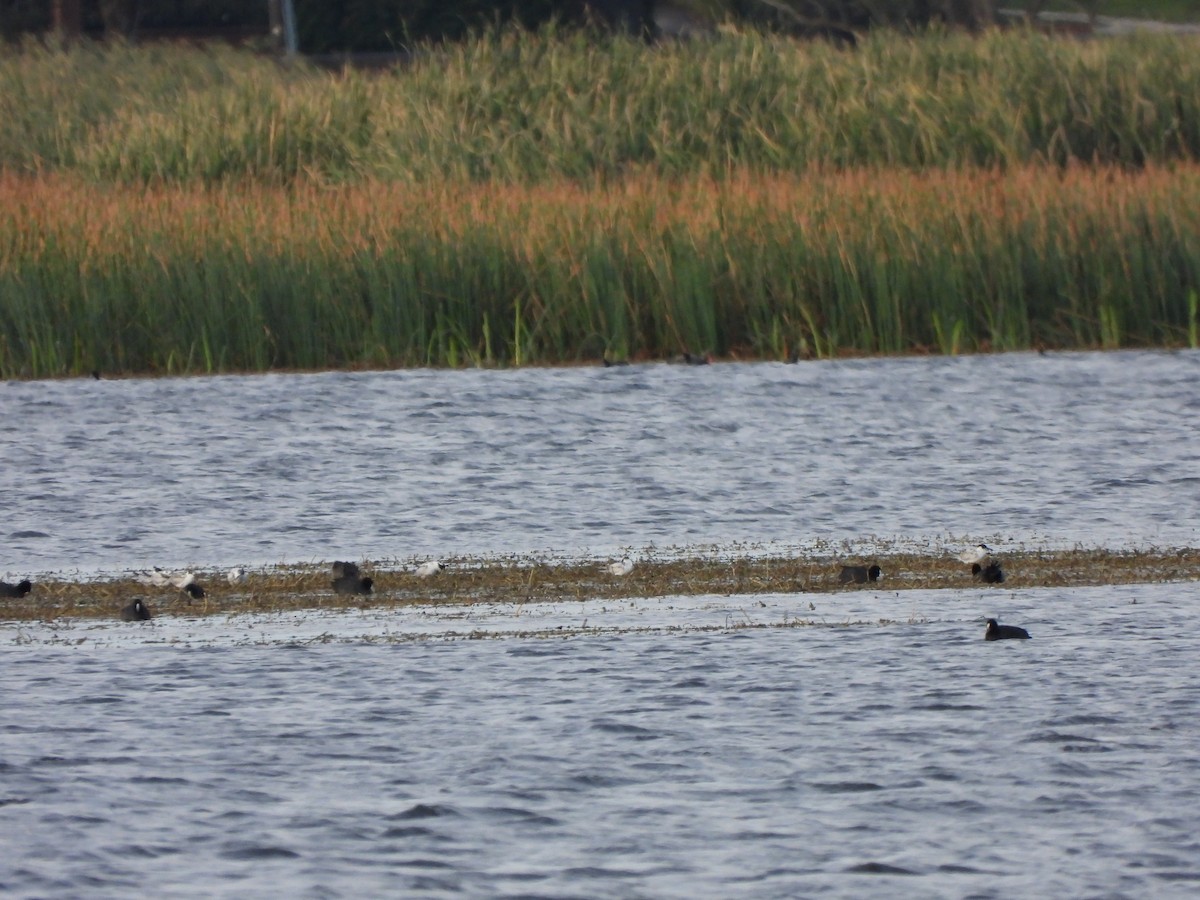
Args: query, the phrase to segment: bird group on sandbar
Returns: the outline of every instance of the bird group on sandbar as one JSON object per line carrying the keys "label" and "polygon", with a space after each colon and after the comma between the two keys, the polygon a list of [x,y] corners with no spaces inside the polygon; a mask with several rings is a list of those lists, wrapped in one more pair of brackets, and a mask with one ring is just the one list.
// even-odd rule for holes
{"label": "bird group on sandbar", "polygon": [[1000,563],[993,561],[984,566],[979,563],[973,563],[971,567],[972,575],[975,580],[990,584],[999,584],[1004,582],[1005,576]]}
{"label": "bird group on sandbar", "polygon": [[0,597],[9,598],[21,598],[28,594],[32,589],[32,582],[26,578],[15,584],[11,584],[5,581],[0,581]]}
{"label": "bird group on sandbar", "polygon": [[[992,548],[983,542],[951,555],[955,559],[970,566],[970,572],[974,581],[986,584],[1003,584],[1006,578],[1001,562],[991,557]],[[844,585],[859,585],[874,584],[883,577],[883,571],[878,564],[841,564],[837,577],[838,583]],[[989,641],[1017,638],[1030,638],[1028,632],[1015,626],[999,625],[996,620],[988,618],[985,639]]]}
{"label": "bird group on sandbar", "polygon": [[197,582],[195,574],[191,572],[175,573],[156,566],[150,570],[139,574],[136,578],[139,582],[150,586],[159,587],[171,586],[180,589],[190,600],[203,599],[207,596],[204,588]]}
{"label": "bird group on sandbar", "polygon": [[446,565],[438,560],[434,559],[423,562],[413,569],[413,574],[422,578],[427,578],[438,574],[446,568]]}
{"label": "bird group on sandbar", "polygon": [[340,595],[366,595],[371,593],[374,582],[370,576],[362,576],[359,567],[356,563],[345,561],[335,561],[332,566],[333,579],[332,584],[333,590]]}
{"label": "bird group on sandbar", "polygon": [[621,560],[610,563],[607,567],[607,571],[612,575],[620,577],[627,575],[633,571],[634,567],[634,562],[630,556],[625,556]]}
{"label": "bird group on sandbar", "polygon": [[[332,566],[333,579],[332,584],[335,593],[343,595],[365,595],[373,592],[374,580],[369,576],[363,576],[357,563],[346,561],[335,561]],[[421,563],[412,568],[411,574],[419,578],[427,578],[437,575],[447,568],[446,564],[435,558]]]}
{"label": "bird group on sandbar", "polygon": [[838,578],[839,583],[846,584],[863,584],[876,582],[884,575],[880,565],[874,564],[869,567],[865,565],[842,565]]}
{"label": "bird group on sandbar", "polygon": [[121,609],[120,616],[123,621],[147,621],[151,619],[152,615],[149,609],[141,598],[135,598],[133,601]]}
{"label": "bird group on sandbar", "polygon": [[[1005,576],[1001,563],[992,557],[992,549],[986,544],[980,543],[952,555],[954,559],[969,566],[972,580],[984,584],[1003,584]],[[157,566],[135,575],[135,580],[152,587],[171,587],[179,590],[191,600],[207,598],[207,593],[192,571],[172,572]],[[372,577],[363,575],[358,563],[339,560],[332,563],[330,587],[338,595],[368,595],[374,592],[375,582]],[[885,574],[878,563],[841,563],[837,576],[838,583],[845,586],[877,584]],[[988,617],[983,638],[988,641],[1031,638],[1027,630],[1017,626],[1000,624],[997,619]],[[153,618],[152,610],[143,598],[135,597],[118,611],[120,619],[129,622],[148,621]],[[423,579],[433,577],[446,570],[447,565],[437,558],[414,564],[408,571],[411,576]],[[33,590],[34,584],[27,578],[15,583],[0,580],[0,598],[23,598]],[[625,555],[620,559],[605,564],[604,571],[618,579],[628,575],[636,568],[633,556]],[[247,582],[248,574],[245,568],[238,566],[227,571],[226,579],[232,587]]]}
{"label": "bird group on sandbar", "polygon": [[[982,542],[973,547],[956,554],[955,558],[971,567],[970,571],[974,580],[986,584],[1001,584],[1006,580],[1000,561],[991,558],[992,548]],[[1012,639],[1031,639],[1028,631],[1018,626],[1002,625],[994,618],[986,618],[984,640],[989,641]]]}

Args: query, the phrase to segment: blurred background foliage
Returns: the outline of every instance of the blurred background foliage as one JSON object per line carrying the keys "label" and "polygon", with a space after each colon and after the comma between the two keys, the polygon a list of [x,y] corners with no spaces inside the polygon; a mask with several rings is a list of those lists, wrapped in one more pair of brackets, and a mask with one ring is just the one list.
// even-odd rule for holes
{"label": "blurred background foliage", "polygon": [[[880,26],[921,27],[936,23],[975,29],[994,23],[999,6],[1032,12],[1053,8],[1093,13],[1122,0],[879,0],[521,0],[294,0],[301,50],[308,53],[396,50],[421,41],[456,40],[481,29],[515,21],[534,28],[554,19],[577,23],[589,21],[655,36],[660,21],[700,28],[731,20],[782,30],[828,34]],[[92,37],[116,34],[132,37],[211,31],[237,38],[267,35],[269,16],[266,0],[82,0],[84,33]],[[52,28],[54,0],[0,0],[0,35],[11,39],[27,33],[43,33]],[[1173,4],[1190,0],[1156,0],[1138,4],[1147,16],[1155,14],[1159,4],[1166,4],[1165,15],[1173,13]]]}

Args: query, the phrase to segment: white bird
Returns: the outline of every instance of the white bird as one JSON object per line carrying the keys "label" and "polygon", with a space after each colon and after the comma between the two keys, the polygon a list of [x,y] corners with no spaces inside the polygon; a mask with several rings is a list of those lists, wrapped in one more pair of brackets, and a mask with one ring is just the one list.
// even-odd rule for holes
{"label": "white bird", "polygon": [[980,562],[989,556],[992,549],[985,544],[981,543],[956,555],[956,559],[968,565]]}
{"label": "white bird", "polygon": [[417,566],[413,571],[416,576],[424,578],[435,575],[446,568],[446,565],[435,559],[427,561]]}
{"label": "white bird", "polygon": [[137,577],[137,581],[143,584],[162,587],[170,584],[173,577],[173,573],[166,571],[156,566],[150,572],[141,574]]}
{"label": "white bird", "polygon": [[618,576],[623,576],[628,574],[633,570],[634,566],[633,560],[627,556],[620,561],[609,564],[608,571],[612,574]]}
{"label": "white bird", "polygon": [[227,580],[232,586],[243,582],[246,580],[246,572],[244,568],[240,567],[233,567],[227,574]]}
{"label": "white bird", "polygon": [[187,572],[170,579],[170,583],[176,587],[185,590],[191,585],[195,583],[196,579],[194,573]]}

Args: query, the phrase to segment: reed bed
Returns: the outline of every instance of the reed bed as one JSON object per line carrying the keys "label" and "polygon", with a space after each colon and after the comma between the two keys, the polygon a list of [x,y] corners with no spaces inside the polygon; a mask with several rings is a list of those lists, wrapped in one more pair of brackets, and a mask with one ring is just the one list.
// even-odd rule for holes
{"label": "reed bed", "polygon": [[0,177],[0,371],[5,378],[101,373],[196,373],[359,367],[560,364],[601,358],[663,359],[687,350],[731,358],[778,359],[878,353],[1197,345],[1197,288],[1200,284],[1200,165],[1128,169],[1087,166],[986,171],[876,169],[668,180],[651,175],[601,183],[407,185],[396,182],[136,186],[96,185],[70,177]]}
{"label": "reed bed", "polygon": [[772,593],[837,593],[863,590],[897,592],[914,589],[1015,590],[1043,587],[1127,584],[1200,580],[1200,554],[1193,550],[1154,549],[1128,552],[1079,549],[1058,551],[1023,550],[1001,556],[1006,579],[1003,585],[986,585],[974,580],[968,567],[954,559],[909,552],[855,560],[880,562],[885,578],[876,584],[844,585],[837,580],[841,562],[828,556],[747,556],[642,558],[629,576],[613,577],[602,562],[582,560],[541,562],[526,558],[488,558],[450,559],[444,573],[425,580],[386,563],[363,566],[375,583],[372,595],[343,597],[332,592],[328,565],[282,566],[253,572],[243,584],[228,586],[219,572],[197,572],[208,596],[194,601],[175,588],[153,588],[128,578],[93,580],[54,579],[36,582],[33,591],[21,599],[0,598],[0,621],[52,620],[63,617],[114,618],[134,597],[142,597],[155,615],[204,615],[323,608],[382,608],[421,604],[463,604],[646,598],[709,594],[749,596]]}
{"label": "reed bed", "polygon": [[0,168],[26,172],[72,171],[96,180],[157,181],[384,179],[410,182],[501,180],[507,182],[623,177],[632,172],[720,178],[732,170],[800,174],[812,167],[996,167],[1083,162],[1127,166],[1200,159],[1200,40],[1159,34],[1092,42],[1063,41],[1021,30],[974,36],[943,34],[918,38],[883,32],[872,34],[855,50],[728,30],[715,38],[650,48],[632,40],[548,32],[536,35],[516,31],[487,35],[457,46],[417,48],[407,64],[387,74],[329,73],[302,65],[281,66],[243,51],[173,47],[47,48],[31,44],[0,59]]}
{"label": "reed bed", "polygon": [[874,33],[854,52],[731,30],[714,39],[660,47],[549,32],[491,34],[455,47],[418,49],[407,66],[383,74],[331,73],[222,48],[28,46],[0,60],[0,377],[41,377],[101,373],[200,373],[362,367],[560,364],[601,358],[663,359],[689,350],[729,358],[790,359],[848,354],[1148,346],[1197,346],[1200,269],[1200,41],[1157,35],[1080,44],[1022,32],[916,38]]}

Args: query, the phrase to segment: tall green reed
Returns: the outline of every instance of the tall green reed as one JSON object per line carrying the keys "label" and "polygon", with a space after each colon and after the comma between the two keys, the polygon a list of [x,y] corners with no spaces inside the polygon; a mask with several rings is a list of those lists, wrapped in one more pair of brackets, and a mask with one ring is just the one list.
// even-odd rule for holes
{"label": "tall green reed", "polygon": [[1196,342],[1195,290],[1200,277],[1200,168],[1178,167],[1137,173],[1087,168],[922,174],[877,170],[790,178],[642,179],[589,188],[569,183],[536,187],[405,187],[395,185],[118,189],[60,180],[0,179],[0,375],[22,377],[105,371],[169,372],[423,365],[503,365],[571,362],[601,357],[665,358],[686,350],[746,358],[916,351],[963,352],[1033,347],[1181,346]]}

